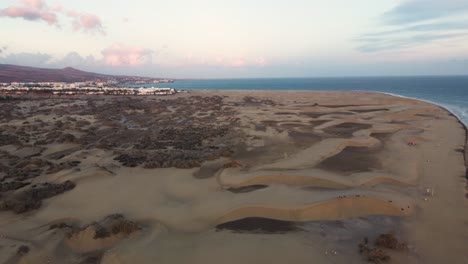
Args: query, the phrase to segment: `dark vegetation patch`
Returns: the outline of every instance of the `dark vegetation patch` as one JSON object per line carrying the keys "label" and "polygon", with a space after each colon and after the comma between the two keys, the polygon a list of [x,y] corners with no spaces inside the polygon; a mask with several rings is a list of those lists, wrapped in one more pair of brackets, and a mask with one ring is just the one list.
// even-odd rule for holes
{"label": "dark vegetation patch", "polygon": [[250,186],[246,186],[237,188],[228,188],[227,190],[233,193],[245,193],[252,192],[258,190],[263,189],[268,187],[268,185],[248,185]]}
{"label": "dark vegetation patch", "polygon": [[332,120],[312,120],[308,122],[314,126],[319,126]]}
{"label": "dark vegetation patch", "polygon": [[74,226],[66,223],[60,222],[62,223],[58,223],[50,225],[49,230],[58,229],[63,229],[67,228],[71,229],[75,228]]}
{"label": "dark vegetation patch", "polygon": [[382,234],[377,238],[375,242],[375,246],[388,249],[399,250],[403,250],[407,248],[407,247],[406,243],[399,242],[395,235],[391,233],[387,233],[389,234]]}
{"label": "dark vegetation patch", "polygon": [[[26,158],[22,159],[16,156],[13,156],[6,153],[0,153],[0,183],[13,182],[23,182],[32,179],[44,174],[48,174],[57,172],[61,170],[76,167],[81,162],[76,160],[68,161],[57,163],[47,160],[39,158]],[[14,183],[15,185],[19,186],[19,183]]]}
{"label": "dark vegetation patch", "polygon": [[[126,219],[123,215],[119,214],[112,214],[97,222],[94,222],[83,227],[79,227],[73,226],[69,229],[70,225],[65,224],[64,228],[67,228],[69,237],[74,237],[72,236],[79,235],[83,231],[90,228],[94,231],[94,239],[102,239],[117,235],[127,236],[133,233],[142,229],[140,225],[135,222]],[[59,228],[58,226],[54,228]]]}
{"label": "dark vegetation patch", "polygon": [[104,253],[102,252],[95,252],[83,256],[81,262],[80,260],[79,264],[100,264]]}
{"label": "dark vegetation patch", "polygon": [[262,124],[266,126],[277,126],[279,122],[275,120],[264,120],[260,122],[262,123]]}
{"label": "dark vegetation patch", "polygon": [[14,135],[1,133],[0,136],[0,146],[10,145],[11,144],[15,145],[17,144],[21,144],[21,142],[18,137],[19,136]]}
{"label": "dark vegetation patch", "polygon": [[242,103],[236,105],[251,106],[263,106],[261,105],[270,106],[276,106],[277,104],[277,103],[270,99],[258,98],[250,96],[246,96],[242,99]]}
{"label": "dark vegetation patch", "polygon": [[82,161],[74,160],[72,161],[67,161],[58,163],[51,163],[46,171],[46,174],[52,174],[66,169],[70,169],[78,166],[81,162]]}
{"label": "dark vegetation patch", "polygon": [[385,108],[382,108],[378,109],[356,109],[350,110],[350,111],[358,113],[369,113],[374,112],[389,111],[389,109]]}
{"label": "dark vegetation patch", "polygon": [[416,114],[415,116],[428,118],[437,119],[438,117],[434,115],[430,114]]}
{"label": "dark vegetation patch", "polygon": [[305,116],[311,118],[316,118],[329,114],[326,112],[303,112],[299,113],[300,115]]}
{"label": "dark vegetation patch", "polygon": [[43,159],[38,158],[34,158],[21,160],[19,157],[13,158],[11,156],[6,158],[13,162],[9,164],[5,167],[6,176],[1,180],[12,179],[19,181],[22,181],[34,178],[40,176],[44,170],[46,168],[51,164]]}
{"label": "dark vegetation patch", "polygon": [[291,123],[283,123],[280,125],[282,128],[289,129],[302,128],[310,126],[311,125],[300,123],[295,123],[289,122]]}
{"label": "dark vegetation patch", "polygon": [[28,189],[18,193],[13,193],[7,196],[2,198],[0,202],[0,210],[12,211],[17,214],[25,213],[32,210],[37,209],[41,206],[43,200],[60,194],[70,190],[74,188],[75,184],[70,181],[66,181],[66,182],[59,184],[44,183],[36,185],[33,185]]}
{"label": "dark vegetation patch", "polygon": [[21,257],[27,254],[28,252],[29,254],[30,248],[26,245],[20,245],[22,246],[18,247],[16,254],[17,256]]}
{"label": "dark vegetation patch", "polygon": [[359,253],[369,262],[378,264],[379,263],[383,263],[390,262],[391,258],[387,250],[400,251],[407,250],[407,246],[406,243],[399,242],[397,238],[391,233],[386,234],[382,234],[378,236],[374,243],[374,247],[369,244],[368,238],[365,238],[363,242],[358,245],[359,249]]}
{"label": "dark vegetation patch", "polygon": [[10,96],[6,95],[2,95],[1,97],[0,95],[0,102],[4,102],[19,101],[24,99],[20,97],[18,97]]}
{"label": "dark vegetation patch", "polygon": [[255,233],[274,234],[291,232],[299,230],[294,222],[278,220],[266,218],[256,217],[250,217],[242,219],[228,222],[216,226],[216,231],[227,230],[242,233]]}
{"label": "dark vegetation patch", "polygon": [[[135,147],[137,149],[166,149],[172,147],[176,149],[192,150],[203,147],[203,142],[212,138],[225,136],[230,129],[226,126],[213,128],[204,126],[188,126],[190,127],[178,128],[168,128],[158,131],[157,135],[152,136],[147,134],[137,141]],[[216,148],[218,146],[211,146],[212,148]]]}
{"label": "dark vegetation patch", "polygon": [[184,169],[199,167],[202,162],[212,160],[221,157],[228,157],[232,153],[224,149],[216,150],[187,150],[173,149],[171,150],[159,150],[145,151],[137,150],[129,151],[127,150],[120,154],[114,159],[120,162],[123,166],[130,167],[142,166],[149,169],[160,168],[168,168],[172,167]]}
{"label": "dark vegetation patch", "polygon": [[57,138],[56,142],[61,143],[74,143],[78,140],[77,139],[74,135],[67,133],[63,133]]}
{"label": "dark vegetation patch", "polygon": [[337,172],[349,174],[359,172],[363,172],[370,171],[382,168],[381,163],[376,156],[377,150],[372,150],[366,147],[350,147],[348,146],[339,153],[322,161],[317,167],[321,169]]}
{"label": "dark vegetation patch", "polygon": [[6,192],[16,190],[21,188],[30,184],[29,182],[13,181],[9,181],[11,182],[0,182],[0,192]]}
{"label": "dark vegetation patch", "polygon": [[389,122],[389,124],[393,124],[404,125],[408,124],[407,121],[403,121],[393,120]]}
{"label": "dark vegetation patch", "polygon": [[322,116],[329,115],[354,115],[354,113],[350,112],[301,112],[300,115],[305,116],[311,118],[318,118]]}
{"label": "dark vegetation patch", "polygon": [[273,114],[278,115],[295,115],[295,113],[293,112],[276,112]]}
{"label": "dark vegetation patch", "polygon": [[352,134],[357,131],[367,129],[369,129],[373,126],[369,124],[353,123],[341,123],[341,124],[323,129],[324,132],[333,136],[344,138],[348,138],[352,137]]}
{"label": "dark vegetation patch", "polygon": [[46,156],[46,158],[54,160],[58,160],[70,155],[74,153],[79,150],[80,150],[79,146],[78,148],[73,148],[60,151],[55,152],[50,154]]}
{"label": "dark vegetation patch", "polygon": [[267,126],[266,126],[262,124],[256,124],[254,125],[255,127],[255,131],[260,131],[265,132],[267,130]]}
{"label": "dark vegetation patch", "polygon": [[351,107],[355,107],[364,106],[366,105],[358,105],[352,104],[348,104],[346,105],[319,105],[320,107],[331,108],[338,108]]}
{"label": "dark vegetation patch", "polygon": [[354,115],[354,113],[350,112],[333,112],[329,113],[329,115]]}
{"label": "dark vegetation patch", "polygon": [[[129,98],[108,100],[102,102],[89,100],[87,109],[82,110],[94,113],[97,120],[96,124],[107,124],[102,128],[98,129],[91,127],[82,130],[85,134],[78,141],[87,148],[99,148],[111,150],[117,155],[115,159],[121,162],[123,166],[131,167],[140,166],[147,168],[165,168],[169,167],[186,168],[198,167],[202,162],[230,155],[241,134],[236,129],[239,120],[235,115],[233,108],[226,105],[220,96],[203,97],[199,96],[191,96],[165,100],[150,100]],[[200,108],[204,111],[205,115],[199,115]]]}

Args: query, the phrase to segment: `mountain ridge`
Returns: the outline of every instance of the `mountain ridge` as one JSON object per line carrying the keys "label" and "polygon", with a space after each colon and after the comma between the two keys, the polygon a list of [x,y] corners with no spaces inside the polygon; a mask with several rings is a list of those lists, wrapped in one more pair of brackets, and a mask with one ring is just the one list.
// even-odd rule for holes
{"label": "mountain ridge", "polygon": [[72,82],[95,81],[107,81],[114,80],[121,82],[132,79],[145,80],[156,80],[161,78],[140,77],[138,76],[112,75],[84,71],[71,67],[67,67],[59,69],[49,68],[42,68],[9,64],[0,64],[0,82],[6,83],[11,82]]}

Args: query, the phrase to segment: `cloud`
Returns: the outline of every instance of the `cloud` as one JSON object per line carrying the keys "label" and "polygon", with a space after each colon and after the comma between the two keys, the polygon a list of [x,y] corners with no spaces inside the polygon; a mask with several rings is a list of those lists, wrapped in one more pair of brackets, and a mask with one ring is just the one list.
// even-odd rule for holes
{"label": "cloud", "polygon": [[103,56],[103,60],[106,65],[113,66],[136,66],[141,65],[148,62],[151,62],[151,55],[154,53],[151,50],[139,47],[133,47],[127,46],[120,44],[115,44],[110,47],[105,49],[101,52]]}
{"label": "cloud", "polygon": [[50,62],[52,58],[52,56],[48,54],[42,53],[29,53],[25,52],[23,53],[16,53],[5,55],[7,56],[0,57],[0,63],[5,64],[10,64],[21,65],[38,67],[42,67]]}
{"label": "cloud", "polygon": [[13,6],[5,8],[0,10],[0,16],[4,17],[17,18],[22,18],[26,20],[33,21],[42,21],[46,22],[50,25],[57,25],[58,21],[57,20],[57,16],[55,13],[48,9],[43,0],[21,0],[19,6]]}
{"label": "cloud", "polygon": [[426,44],[434,42],[440,40],[456,38],[460,38],[467,37],[468,33],[462,34],[457,33],[455,34],[446,33],[444,34],[424,34],[393,38],[381,37],[375,37],[363,38],[362,40],[368,43],[357,48],[359,51],[368,53],[373,52],[406,48],[422,44]]}
{"label": "cloud", "polygon": [[235,59],[230,62],[229,62],[227,66],[236,67],[245,67],[247,65],[247,61],[246,60],[242,58],[237,58],[239,59]]}
{"label": "cloud", "polygon": [[82,30],[87,31],[94,31],[99,32],[103,34],[105,34],[105,32],[102,25],[101,19],[97,16],[93,14],[84,13],[80,13],[76,11],[67,11],[66,14],[73,19],[73,29],[76,31]]}
{"label": "cloud", "polygon": [[425,32],[445,31],[450,30],[463,30],[463,31],[468,29],[468,21],[452,21],[450,22],[444,22],[428,23],[415,25],[404,27],[400,27],[396,29],[370,33],[363,35],[365,37],[380,36],[384,36],[394,34],[402,33]]}
{"label": "cloud", "polygon": [[424,21],[454,15],[462,14],[468,12],[468,1],[464,0],[407,0],[386,13],[381,17],[386,24],[395,25],[399,25]]}
{"label": "cloud", "polygon": [[73,51],[69,53],[62,58],[53,60],[49,62],[49,63],[58,67],[75,67],[79,68],[84,67],[96,67],[103,66],[103,65],[102,61],[97,60],[93,57],[95,56],[90,55],[86,57],[81,56],[79,53]]}
{"label": "cloud", "polygon": [[59,15],[65,15],[72,18],[72,26],[75,31],[98,32],[105,34],[101,19],[96,15],[88,13],[83,13],[73,10],[67,10],[60,4],[51,7],[43,0],[17,0],[19,5],[8,7],[4,9],[0,9],[0,17],[21,18],[30,21],[43,21],[50,25],[59,26],[59,20],[58,22]]}
{"label": "cloud", "polygon": [[357,49],[362,52],[375,52],[387,50],[395,50],[446,40],[455,40],[464,37],[468,34],[468,20],[459,15],[468,14],[468,0],[406,0],[401,3],[380,17],[381,25],[387,29],[361,35],[357,40],[360,44]]}
{"label": "cloud", "polygon": [[238,68],[245,67],[263,67],[268,65],[268,63],[266,59],[262,57],[258,58],[250,59],[243,58],[239,58],[231,60],[226,63],[223,64],[223,66],[234,67]]}
{"label": "cloud", "polygon": [[152,64],[152,59],[153,51],[145,48],[128,46],[121,44],[115,44],[102,50],[102,57],[96,58],[91,55],[87,56],[83,56],[74,51],[69,53],[63,57],[55,57],[49,54],[41,53],[9,53],[1,52],[2,48],[0,48],[0,63],[23,65],[38,67],[51,67],[55,68],[66,67],[72,67],[94,69],[99,71],[103,68],[114,68],[116,67],[129,69],[139,66],[144,67]]}
{"label": "cloud", "polygon": [[39,8],[39,9],[44,7],[45,5],[44,1],[42,0],[21,0],[22,3],[24,3],[24,5],[32,7]]}
{"label": "cloud", "polygon": [[130,46],[122,44],[114,44],[102,50],[101,55],[91,56],[83,55],[75,51],[70,52],[64,56],[53,56],[49,54],[37,53],[21,53],[11,54],[4,52],[0,54],[0,63],[4,63],[45,68],[59,68],[72,67],[87,71],[114,74],[152,76],[156,73],[161,77],[173,77],[177,76],[182,77],[186,76],[190,77],[213,76],[214,73],[219,74],[225,74],[226,78],[230,74],[247,74],[254,77],[254,73],[264,72],[268,72],[273,65],[263,57],[246,57],[242,56],[234,57],[221,57],[203,60],[194,58],[192,62],[188,62],[186,58],[181,57],[179,61],[168,60],[164,61],[164,56],[160,57],[160,52],[141,47]]}

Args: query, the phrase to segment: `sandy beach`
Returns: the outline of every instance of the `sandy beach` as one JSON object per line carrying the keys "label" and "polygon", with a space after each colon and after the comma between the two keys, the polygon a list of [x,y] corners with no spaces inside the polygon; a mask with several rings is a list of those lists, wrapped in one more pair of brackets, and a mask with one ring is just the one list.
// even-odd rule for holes
{"label": "sandy beach", "polygon": [[466,196],[466,132],[462,124],[446,110],[426,102],[369,92],[192,91],[171,96],[88,96],[20,98],[0,103],[0,263],[286,263],[468,263],[468,200]]}

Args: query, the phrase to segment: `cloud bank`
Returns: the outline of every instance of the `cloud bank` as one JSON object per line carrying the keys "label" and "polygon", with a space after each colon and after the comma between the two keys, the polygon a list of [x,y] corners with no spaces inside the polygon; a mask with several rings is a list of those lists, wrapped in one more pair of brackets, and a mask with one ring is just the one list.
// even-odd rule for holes
{"label": "cloud bank", "polygon": [[468,11],[468,1],[464,0],[407,0],[384,14],[382,18],[386,24],[397,25],[404,25],[404,24],[420,22],[454,15],[462,14]]}
{"label": "cloud bank", "polygon": [[468,0],[406,0],[397,6],[385,13],[380,17],[381,27],[389,29],[363,34],[356,40],[361,43],[357,49],[362,52],[373,52],[402,49],[451,39],[466,38],[468,34]]}
{"label": "cloud bank", "polygon": [[105,49],[101,52],[103,56],[103,61],[106,65],[113,66],[136,66],[141,65],[147,62],[151,62],[151,55],[154,53],[151,50],[139,47],[133,47],[127,46],[120,44],[115,44]]}
{"label": "cloud bank", "polygon": [[19,2],[19,6],[13,6],[0,10],[0,16],[14,18],[22,18],[26,20],[33,21],[43,21],[51,25],[57,25],[57,14],[48,8],[43,0],[23,0]]}
{"label": "cloud bank", "polygon": [[17,18],[21,18],[25,20],[32,21],[45,22],[49,25],[54,26],[59,26],[59,18],[61,14],[69,17],[72,19],[72,26],[75,31],[96,32],[105,34],[105,32],[101,20],[97,15],[86,13],[82,13],[75,10],[68,10],[59,5],[51,7],[43,0],[19,0],[17,5],[8,7],[4,9],[0,9],[0,17]]}

